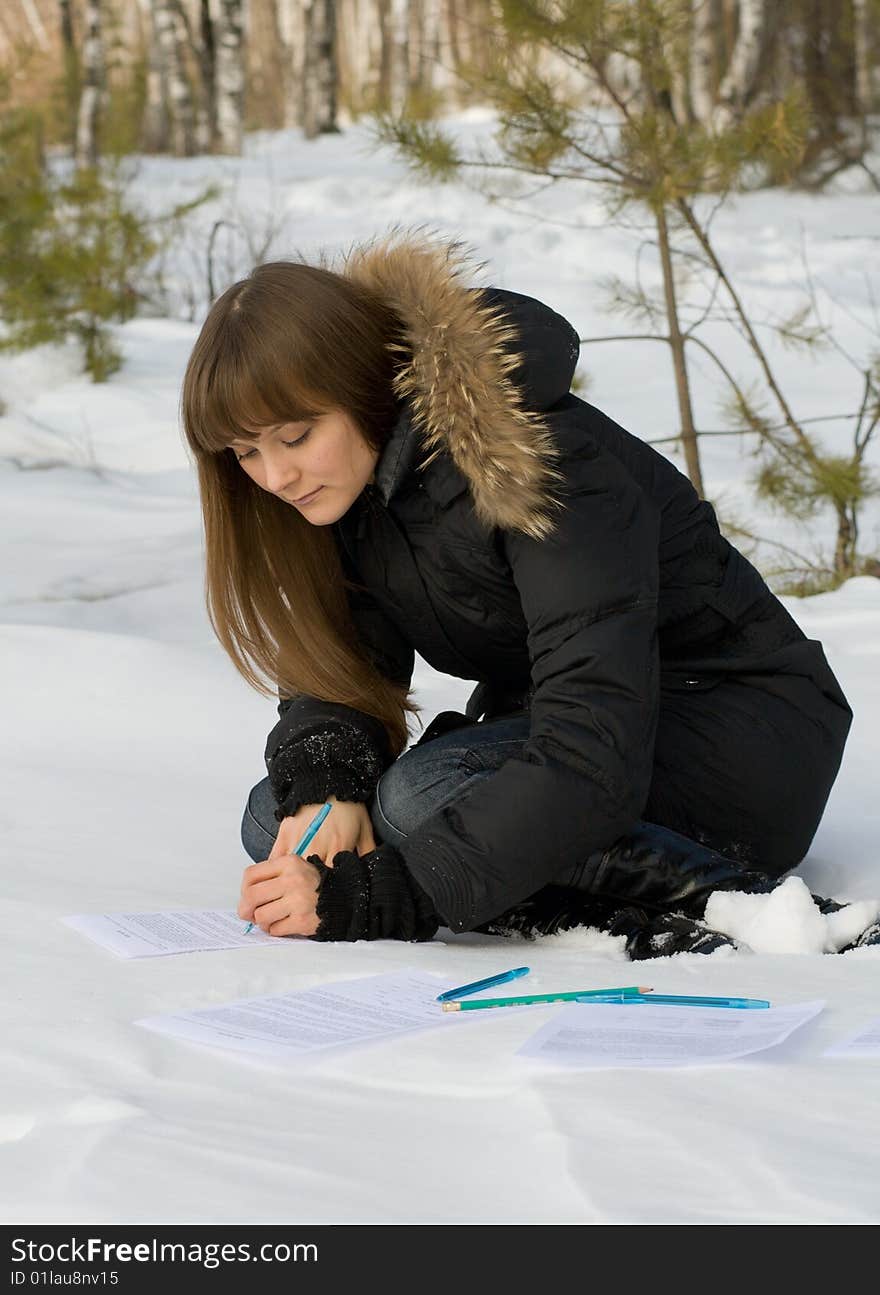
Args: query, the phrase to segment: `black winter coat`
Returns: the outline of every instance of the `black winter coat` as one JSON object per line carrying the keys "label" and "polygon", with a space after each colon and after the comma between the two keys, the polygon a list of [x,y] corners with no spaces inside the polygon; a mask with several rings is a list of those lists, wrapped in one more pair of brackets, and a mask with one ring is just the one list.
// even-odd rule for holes
{"label": "black winter coat", "polygon": [[[351,605],[364,648],[390,678],[409,683],[416,653],[439,671],[478,683],[468,713],[491,716],[528,706],[532,728],[523,754],[431,816],[399,847],[409,869],[452,930],[472,930],[541,888],[574,861],[616,839],[640,816],[649,790],[662,684],[699,689],[722,673],[772,672],[790,649],[806,672],[828,668],[750,563],[721,536],[714,512],[673,464],[570,391],[580,342],[572,325],[543,303],[514,292],[463,287],[452,249],[444,254],[424,245],[372,251],[349,271],[391,300],[408,324],[413,360],[400,379],[400,414],[370,485],[334,529],[347,574],[362,586]],[[327,796],[368,801],[392,757],[379,723],[347,707],[299,696],[282,702],[266,748],[267,769],[282,814]]]}

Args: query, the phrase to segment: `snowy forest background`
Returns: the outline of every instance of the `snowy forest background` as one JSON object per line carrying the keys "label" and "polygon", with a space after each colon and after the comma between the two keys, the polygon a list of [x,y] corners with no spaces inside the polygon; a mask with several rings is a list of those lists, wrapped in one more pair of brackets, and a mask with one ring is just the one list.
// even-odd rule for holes
{"label": "snowy forest background", "polygon": [[[115,327],[139,315],[200,321],[212,297],[255,263],[295,253],[290,198],[266,172],[261,195],[219,159],[241,157],[249,134],[294,130],[318,169],[331,139],[355,131],[365,150],[393,149],[417,184],[466,184],[496,207],[541,213],[546,225],[565,224],[538,197],[551,189],[589,244],[591,203],[607,223],[629,234],[633,256],[622,274],[592,276],[607,313],[600,329],[585,336],[575,390],[584,396],[608,343],[664,346],[674,424],[654,443],[676,458],[704,496],[703,461],[709,436],[737,437],[753,460],[748,486],[771,523],[756,525],[754,509],[720,507],[721,524],[780,592],[802,595],[832,590],[851,577],[880,574],[876,528],[878,477],[872,466],[880,410],[880,296],[871,260],[880,234],[840,229],[834,237],[858,239],[859,289],[822,280],[807,245],[806,224],[786,228],[786,291],[764,301],[716,238],[736,194],[879,193],[880,167],[874,152],[880,102],[880,0],[351,0],[6,0],[0,17],[0,349],[19,352],[43,344],[76,344],[90,378],[105,382],[123,363]],[[170,202],[141,182],[151,156],[218,158]],[[820,410],[804,408],[786,357],[792,350],[833,374],[837,398]],[[484,114],[488,125],[465,143],[446,127],[461,113]],[[697,416],[695,391],[707,366],[712,375],[713,407]]]}
{"label": "snowy forest background", "polygon": [[[530,0],[525,4],[494,0],[7,0],[0,12],[0,60],[15,73],[18,101],[43,102],[49,81],[63,80],[65,94],[54,119],[53,136],[60,141],[80,139],[81,158],[93,153],[100,136],[127,132],[130,148],[181,156],[206,151],[239,152],[244,130],[301,127],[307,138],[344,127],[361,113],[384,109],[429,115],[482,103],[480,73],[488,70],[493,44],[529,11],[556,20],[581,19],[583,32],[598,11],[627,11],[669,31],[670,98],[677,121],[718,122],[763,98],[776,98],[794,86],[803,90],[813,116],[812,139],[801,180],[820,186],[834,168],[863,158],[870,115],[878,106],[877,0],[633,0],[598,5],[592,0]],[[538,52],[541,67],[563,82],[571,77],[571,62],[561,45],[547,42]],[[622,89],[634,88],[634,70],[620,43],[612,53]]]}

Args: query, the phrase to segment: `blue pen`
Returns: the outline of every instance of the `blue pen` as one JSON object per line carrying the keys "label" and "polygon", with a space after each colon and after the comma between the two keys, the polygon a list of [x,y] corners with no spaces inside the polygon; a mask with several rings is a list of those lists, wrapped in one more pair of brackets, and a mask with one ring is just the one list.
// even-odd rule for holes
{"label": "blue pen", "polygon": [[575,1001],[587,1003],[617,1003],[622,1004],[641,1003],[665,1005],[692,1006],[743,1009],[765,1009],[770,1007],[770,1001],[744,998],[709,997],[653,994],[647,995],[611,995],[579,998]]}
{"label": "blue pen", "polygon": [[[300,841],[291,853],[299,856],[305,848],[309,845],[332,808],[332,803],[325,803],[311,821]],[[245,934],[249,933],[255,923],[249,922],[245,929]]]}
{"label": "blue pen", "polygon": [[519,967],[479,981],[470,983],[465,985],[445,992],[438,995],[436,1001],[442,1002],[468,995],[483,989],[489,988],[523,976],[529,973],[530,967]]}

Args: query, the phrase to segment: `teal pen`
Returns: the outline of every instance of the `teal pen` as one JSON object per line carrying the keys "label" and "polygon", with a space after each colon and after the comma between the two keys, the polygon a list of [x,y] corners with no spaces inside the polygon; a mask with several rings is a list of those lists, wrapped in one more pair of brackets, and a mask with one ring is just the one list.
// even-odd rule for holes
{"label": "teal pen", "polygon": [[653,994],[647,995],[634,994],[630,995],[617,994],[604,996],[578,997],[575,1001],[590,1003],[617,1003],[621,1004],[642,1003],[666,1005],[745,1009],[765,1009],[770,1007],[770,1002],[765,1000],[738,998],[689,996]]}
{"label": "teal pen", "polygon": [[[301,855],[302,851],[309,845],[332,808],[332,803],[325,803],[311,821],[300,841],[291,853],[295,855]],[[245,929],[245,934],[249,933],[255,923],[249,922]]]}
{"label": "teal pen", "polygon": [[553,1003],[563,1001],[597,1001],[601,1003],[619,1001],[631,994],[647,994],[651,992],[650,987],[636,986],[632,987],[613,987],[592,991],[587,990],[548,992],[533,995],[509,997],[444,1001],[441,1005],[442,1012],[455,1012],[491,1009],[511,1006]]}
{"label": "teal pen", "polygon": [[502,973],[446,991],[437,996],[436,1001],[441,1002],[471,994],[483,989],[507,982],[530,973],[530,967],[519,967]]}

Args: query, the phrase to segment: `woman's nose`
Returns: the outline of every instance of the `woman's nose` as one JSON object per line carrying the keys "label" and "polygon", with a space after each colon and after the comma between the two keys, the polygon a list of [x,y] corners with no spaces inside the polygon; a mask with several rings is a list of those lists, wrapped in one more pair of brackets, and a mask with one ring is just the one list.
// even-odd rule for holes
{"label": "woman's nose", "polygon": [[291,483],[297,480],[300,474],[291,462],[284,462],[284,456],[266,456],[265,463],[265,474],[266,488],[273,493],[283,493],[287,490]]}

